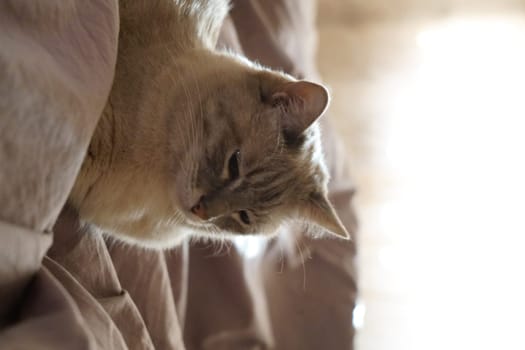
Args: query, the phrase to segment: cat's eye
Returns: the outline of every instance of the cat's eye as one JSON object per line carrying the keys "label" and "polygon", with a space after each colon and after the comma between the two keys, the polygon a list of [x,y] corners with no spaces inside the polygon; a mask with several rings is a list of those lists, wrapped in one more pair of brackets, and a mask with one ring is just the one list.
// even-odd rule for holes
{"label": "cat's eye", "polygon": [[243,210],[242,210],[238,212],[240,219],[244,224],[249,225],[251,224],[250,218],[247,212]]}
{"label": "cat's eye", "polygon": [[231,156],[228,162],[228,166],[229,178],[231,180],[236,180],[239,176],[239,171],[240,151],[236,150]]}

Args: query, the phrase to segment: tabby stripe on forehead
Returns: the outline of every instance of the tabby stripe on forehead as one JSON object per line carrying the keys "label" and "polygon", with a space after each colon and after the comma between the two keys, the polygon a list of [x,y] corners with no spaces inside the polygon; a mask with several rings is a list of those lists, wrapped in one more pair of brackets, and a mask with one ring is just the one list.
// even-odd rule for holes
{"label": "tabby stripe on forehead", "polygon": [[217,175],[221,173],[224,166],[224,163],[227,156],[226,154],[227,148],[227,141],[223,138],[221,138],[218,144],[211,145],[212,149],[211,153],[212,153],[211,157],[208,160],[208,164],[211,164],[211,168],[215,170]]}
{"label": "tabby stripe on forehead", "polygon": [[263,190],[275,183],[278,179],[282,178],[283,175],[279,173],[275,172],[276,173],[270,173],[268,172],[266,176],[253,176],[253,174],[250,178],[250,186]]}
{"label": "tabby stripe on forehead", "polygon": [[245,176],[248,178],[254,177],[266,171],[268,171],[267,170],[261,167],[262,168],[258,168],[254,169],[246,174]]}
{"label": "tabby stripe on forehead", "polygon": [[282,191],[276,191],[269,191],[264,194],[261,199],[262,204],[268,204],[267,208],[269,207],[273,207],[281,205],[282,203],[283,202],[278,199],[282,196]]}
{"label": "tabby stripe on forehead", "polygon": [[240,145],[242,139],[239,133],[237,126],[233,117],[227,117],[225,118],[227,123],[228,129],[232,132],[234,141],[235,141],[235,144]]}
{"label": "tabby stripe on forehead", "polygon": [[235,121],[235,117],[232,116],[230,111],[227,110],[223,102],[222,101],[218,101],[217,107],[218,109],[217,114],[221,116],[221,120],[225,120],[227,127],[232,133],[235,144],[240,145],[242,139],[237,128],[236,122]]}
{"label": "tabby stripe on forehead", "polygon": [[290,188],[291,178],[285,178],[281,175],[277,174],[276,176],[269,179],[263,183],[257,186],[258,190],[261,194],[261,205],[266,208],[275,207],[281,205],[282,201],[280,199],[286,191],[287,192]]}

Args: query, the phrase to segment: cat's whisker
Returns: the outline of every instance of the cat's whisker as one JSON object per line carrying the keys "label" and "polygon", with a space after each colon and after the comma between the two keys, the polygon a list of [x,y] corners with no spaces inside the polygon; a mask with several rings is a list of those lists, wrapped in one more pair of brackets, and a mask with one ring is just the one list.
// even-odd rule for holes
{"label": "cat's whisker", "polygon": [[280,268],[279,273],[282,274],[284,270],[284,258],[285,260],[284,253],[284,249],[282,245],[281,244],[277,244],[279,248],[280,254]]}
{"label": "cat's whisker", "polygon": [[292,234],[294,241],[296,247],[297,247],[301,262],[303,273],[303,290],[306,291],[306,274],[305,259],[302,250],[301,250],[299,241],[296,235],[294,234]]}
{"label": "cat's whisker", "polygon": [[174,212],[174,214],[171,219],[173,225],[178,225],[184,222],[185,220],[182,213],[181,214],[178,210]]}

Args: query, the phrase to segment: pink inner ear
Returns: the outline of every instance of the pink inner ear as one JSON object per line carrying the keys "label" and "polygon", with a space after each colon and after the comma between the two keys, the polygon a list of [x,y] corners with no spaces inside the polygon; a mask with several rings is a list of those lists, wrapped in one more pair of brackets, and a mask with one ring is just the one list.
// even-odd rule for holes
{"label": "pink inner ear", "polygon": [[283,118],[284,125],[292,132],[299,134],[303,132],[321,116],[328,104],[329,98],[327,90],[323,86],[313,83],[305,81],[300,81],[296,82],[290,82],[280,85],[276,92],[272,93],[272,103],[275,105],[282,103],[289,107],[286,114]]}

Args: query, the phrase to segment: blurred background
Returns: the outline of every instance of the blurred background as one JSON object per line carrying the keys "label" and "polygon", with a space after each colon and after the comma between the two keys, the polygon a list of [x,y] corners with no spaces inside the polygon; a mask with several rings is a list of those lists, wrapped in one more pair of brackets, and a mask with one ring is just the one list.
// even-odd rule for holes
{"label": "blurred background", "polygon": [[505,349],[525,349],[525,212],[525,0],[319,0],[319,65],[323,78],[332,90],[331,116],[344,137],[358,189],[356,205],[361,221],[359,238],[360,300],[354,312],[354,324],[358,329],[356,348],[360,350]]}

